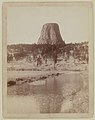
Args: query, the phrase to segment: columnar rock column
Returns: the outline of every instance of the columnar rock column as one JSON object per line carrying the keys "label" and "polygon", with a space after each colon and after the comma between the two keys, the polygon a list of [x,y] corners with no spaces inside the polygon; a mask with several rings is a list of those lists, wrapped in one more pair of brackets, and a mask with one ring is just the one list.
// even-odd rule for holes
{"label": "columnar rock column", "polygon": [[41,32],[41,34],[38,40],[38,44],[65,44],[65,43],[62,38],[60,32],[59,27],[57,23],[47,23],[43,25]]}

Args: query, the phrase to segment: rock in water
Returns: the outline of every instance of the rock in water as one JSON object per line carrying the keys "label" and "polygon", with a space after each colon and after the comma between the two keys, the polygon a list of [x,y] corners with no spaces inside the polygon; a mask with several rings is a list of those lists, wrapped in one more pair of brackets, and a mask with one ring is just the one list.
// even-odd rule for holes
{"label": "rock in water", "polygon": [[38,44],[65,44],[65,43],[62,38],[60,34],[59,27],[57,23],[47,23],[43,25],[41,32],[41,34],[38,40]]}

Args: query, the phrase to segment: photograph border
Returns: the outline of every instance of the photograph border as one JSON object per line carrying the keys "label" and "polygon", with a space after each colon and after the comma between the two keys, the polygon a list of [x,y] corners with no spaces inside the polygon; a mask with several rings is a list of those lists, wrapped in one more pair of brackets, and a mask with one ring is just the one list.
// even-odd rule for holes
{"label": "photograph border", "polygon": [[70,4],[74,3],[76,4],[81,3],[81,5],[82,5],[88,1],[83,2],[79,2],[79,1],[77,2],[7,2],[3,3],[3,13],[2,11],[3,15],[3,33],[2,37],[3,36],[2,44],[3,54],[2,52],[3,56],[2,58],[3,64],[3,77],[2,81],[3,85],[3,92],[2,96],[3,106],[2,105],[3,109],[3,117],[6,118],[84,118],[93,117],[94,109],[94,94],[93,96],[94,90],[94,83],[93,85],[94,81],[94,30],[93,23],[94,25],[93,18],[94,18],[93,15],[94,15],[93,12],[93,2],[90,2],[92,7],[92,14],[89,13],[89,14],[91,18],[92,23],[89,23],[89,30],[90,28],[89,37],[90,41],[89,42],[89,71],[90,69],[89,74],[89,113],[81,113],[83,114],[77,113],[67,113],[45,114],[36,114],[38,113],[33,114],[29,115],[31,114],[20,114],[22,115],[11,114],[13,115],[7,114],[6,105],[7,107],[7,81],[6,83],[7,77],[7,53],[6,55],[7,51],[7,7],[20,6],[33,6],[31,5],[36,6],[56,6],[54,5],[58,6],[58,5],[62,7],[63,5],[68,3]]}

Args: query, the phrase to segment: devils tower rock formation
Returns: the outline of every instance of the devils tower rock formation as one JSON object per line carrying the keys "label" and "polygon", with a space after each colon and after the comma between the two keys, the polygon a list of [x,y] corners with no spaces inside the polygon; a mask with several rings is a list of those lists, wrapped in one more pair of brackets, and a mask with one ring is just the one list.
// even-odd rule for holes
{"label": "devils tower rock formation", "polygon": [[65,44],[65,43],[62,39],[62,38],[60,34],[59,27],[57,23],[46,23],[48,24],[44,24],[41,31],[41,34],[38,40],[38,44]]}

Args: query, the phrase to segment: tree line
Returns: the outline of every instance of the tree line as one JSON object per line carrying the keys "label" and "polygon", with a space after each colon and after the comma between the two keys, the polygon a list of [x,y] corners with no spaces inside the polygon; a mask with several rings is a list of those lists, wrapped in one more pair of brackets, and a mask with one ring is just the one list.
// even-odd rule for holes
{"label": "tree line", "polygon": [[81,42],[83,43],[78,43],[60,44],[55,45],[53,44],[54,45],[48,44],[18,44],[8,45],[7,48],[7,61],[9,62],[13,60],[13,54],[16,60],[18,60],[22,59],[30,55],[31,55],[35,58],[38,54],[40,54],[44,57],[45,56],[48,58],[52,58],[52,57],[55,51],[57,55],[60,56],[64,56],[64,53],[66,53],[68,57],[70,54],[70,50],[73,50],[74,54],[74,57],[79,59],[82,55],[83,54],[84,54],[83,58],[87,53],[88,55],[88,42]]}

